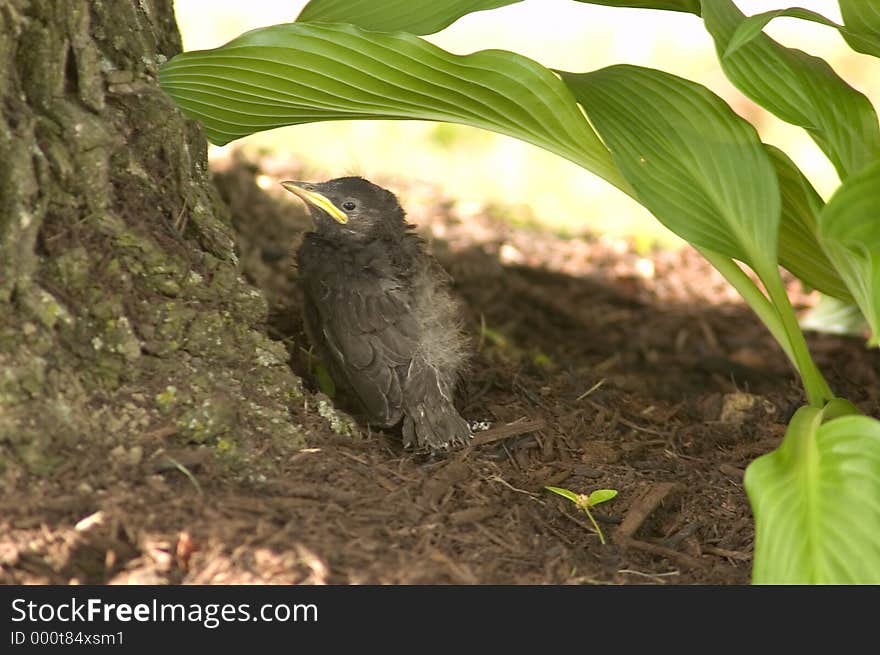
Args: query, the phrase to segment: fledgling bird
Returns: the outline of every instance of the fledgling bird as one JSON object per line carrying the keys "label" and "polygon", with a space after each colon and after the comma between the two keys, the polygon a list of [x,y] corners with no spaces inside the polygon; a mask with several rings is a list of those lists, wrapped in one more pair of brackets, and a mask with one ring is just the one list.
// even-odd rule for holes
{"label": "fledgling bird", "polygon": [[304,321],[307,334],[337,387],[352,399],[366,424],[389,428],[402,422],[403,446],[431,452],[468,441],[472,430],[453,405],[453,394],[467,354],[467,343],[460,328],[460,309],[448,291],[448,275],[424,249],[423,240],[414,232],[394,194],[360,177],[343,177],[320,183],[285,181],[280,184],[307,203],[316,228],[306,235],[298,252],[299,279],[304,295]]}

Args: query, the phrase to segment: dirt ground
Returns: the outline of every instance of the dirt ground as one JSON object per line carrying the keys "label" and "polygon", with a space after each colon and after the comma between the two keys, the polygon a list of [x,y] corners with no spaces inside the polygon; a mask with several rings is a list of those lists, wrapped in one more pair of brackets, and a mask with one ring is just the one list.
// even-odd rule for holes
{"label": "dirt ground", "polygon": [[[264,158],[260,167],[240,161],[218,172],[217,181],[233,212],[244,273],[270,299],[269,335],[287,344],[293,367],[311,388],[290,409],[290,419],[311,434],[310,446],[290,456],[261,443],[249,444],[255,456],[233,464],[210,447],[175,443],[173,434],[146,429],[141,450],[174,449],[173,465],[158,466],[154,458],[111,464],[106,452],[85,453],[50,479],[34,482],[26,496],[0,498],[0,583],[172,583],[741,584],[749,582],[754,529],[741,477],[748,462],[776,447],[803,396],[781,351],[730,288],[691,250],[638,255],[627,243],[595,237],[562,238],[511,225],[485,211],[463,212],[437,188],[404,180],[374,180],[397,191],[437,257],[453,275],[476,351],[461,393],[462,415],[491,425],[470,446],[436,458],[405,453],[394,435],[364,430],[356,434],[316,390],[314,368],[302,330],[292,250],[308,223],[296,201],[275,187],[276,179],[309,177],[298,167]],[[856,339],[811,334],[809,344],[833,388],[876,417],[879,356]],[[609,544],[602,546],[589,520],[570,503],[543,490],[549,484],[584,493],[603,488],[618,490],[619,496],[595,511]],[[789,285],[800,307],[815,300]]]}

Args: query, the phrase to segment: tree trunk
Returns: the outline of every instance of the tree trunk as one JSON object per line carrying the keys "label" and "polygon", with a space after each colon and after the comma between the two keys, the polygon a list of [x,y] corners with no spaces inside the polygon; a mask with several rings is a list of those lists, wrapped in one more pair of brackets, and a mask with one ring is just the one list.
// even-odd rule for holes
{"label": "tree trunk", "polygon": [[244,456],[270,442],[293,448],[303,445],[300,430],[291,423],[287,405],[301,394],[299,381],[290,371],[284,346],[265,337],[266,299],[240,277],[228,214],[213,187],[207,171],[206,142],[198,125],[185,121],[156,85],[156,67],[181,49],[170,0],[0,0],[0,477],[6,490],[23,489],[34,476],[105,467],[112,459],[135,465],[168,445],[202,443],[231,456]]}

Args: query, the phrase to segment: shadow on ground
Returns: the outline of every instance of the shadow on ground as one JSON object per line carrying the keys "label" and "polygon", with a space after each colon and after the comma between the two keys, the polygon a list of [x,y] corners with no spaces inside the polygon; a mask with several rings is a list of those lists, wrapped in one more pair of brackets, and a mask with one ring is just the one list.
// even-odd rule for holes
{"label": "shadow on ground", "polygon": [[[310,390],[291,405],[290,418],[310,435],[309,447],[291,457],[275,452],[271,444],[253,444],[254,456],[236,466],[210,448],[177,443],[177,466],[113,465],[91,473],[87,488],[75,483],[81,467],[77,461],[27,499],[0,501],[0,582],[289,583],[748,583],[754,532],[741,477],[750,460],[774,448],[803,396],[781,352],[750,312],[692,251],[641,256],[622,244],[595,238],[564,239],[512,227],[488,215],[458,216],[438,191],[407,188],[400,195],[439,259],[453,275],[477,353],[461,391],[463,415],[493,424],[473,445],[436,460],[403,452],[395,436],[376,432],[356,435],[315,388],[313,367],[302,331],[292,249],[308,223],[293,199],[259,189],[257,166],[239,160],[217,174],[218,185],[232,210],[244,274],[266,293],[270,306],[268,334],[286,344],[293,366]],[[878,415],[878,354],[866,351],[859,340],[818,336],[810,343],[833,388],[872,415]],[[542,490],[548,484],[583,492],[609,487],[620,492],[597,516],[611,543],[602,547],[588,520],[565,501]],[[272,179],[303,175],[281,167],[270,169]],[[147,434],[144,446],[167,437]]]}

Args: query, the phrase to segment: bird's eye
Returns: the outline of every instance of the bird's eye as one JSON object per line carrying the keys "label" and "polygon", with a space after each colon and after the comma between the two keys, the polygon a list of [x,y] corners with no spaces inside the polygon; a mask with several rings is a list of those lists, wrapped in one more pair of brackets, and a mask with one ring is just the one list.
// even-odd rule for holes
{"label": "bird's eye", "polygon": [[342,203],[342,208],[347,211],[351,211],[355,209],[357,204],[353,201],[349,200]]}

